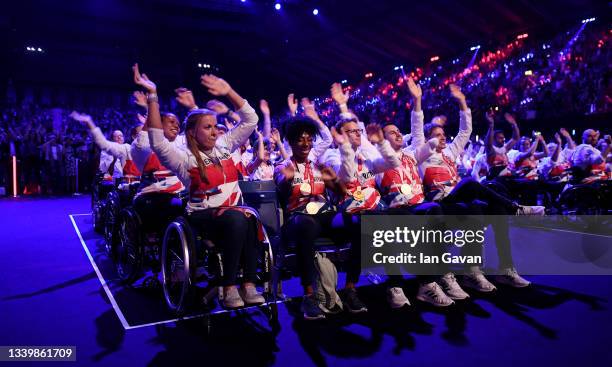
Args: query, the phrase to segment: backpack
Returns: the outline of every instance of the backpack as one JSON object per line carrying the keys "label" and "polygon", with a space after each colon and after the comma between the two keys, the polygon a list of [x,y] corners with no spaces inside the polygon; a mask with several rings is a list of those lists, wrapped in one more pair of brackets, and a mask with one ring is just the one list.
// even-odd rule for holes
{"label": "backpack", "polygon": [[327,258],[325,253],[316,252],[314,260],[317,272],[315,282],[315,298],[318,300],[320,308],[327,313],[337,313],[343,310],[342,302],[336,291],[338,276],[336,268],[332,261]]}

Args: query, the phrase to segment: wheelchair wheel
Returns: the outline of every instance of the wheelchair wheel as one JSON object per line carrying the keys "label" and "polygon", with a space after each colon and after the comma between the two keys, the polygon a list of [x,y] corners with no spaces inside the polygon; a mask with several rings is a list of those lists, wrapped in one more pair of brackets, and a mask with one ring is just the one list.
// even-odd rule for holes
{"label": "wheelchair wheel", "polygon": [[103,233],[103,223],[104,223],[102,215],[103,211],[101,207],[103,205],[100,200],[98,189],[97,185],[94,185],[92,192],[91,202],[94,231],[101,234]]}
{"label": "wheelchair wheel", "polygon": [[116,250],[116,265],[117,273],[121,281],[127,284],[133,283],[139,277],[142,267],[143,260],[142,249],[142,244],[140,232],[140,221],[136,213],[130,207],[122,211],[118,223],[119,233],[118,235],[119,239]]}
{"label": "wheelchair wheel", "polygon": [[598,192],[595,188],[584,185],[578,185],[568,189],[562,193],[559,200],[559,204],[562,214],[567,215],[593,215],[602,214],[602,204],[600,196]]}
{"label": "wheelchair wheel", "polygon": [[121,207],[119,195],[115,190],[108,195],[105,206],[104,219],[104,231],[105,247],[107,255],[114,259],[115,256],[115,251],[117,240],[117,221]]}
{"label": "wheelchair wheel", "polygon": [[166,230],[163,241],[161,255],[161,265],[164,296],[168,307],[171,311],[177,314],[183,314],[191,301],[192,293],[192,281],[195,270],[196,258],[193,233],[190,226],[184,218],[179,217],[169,224]]}

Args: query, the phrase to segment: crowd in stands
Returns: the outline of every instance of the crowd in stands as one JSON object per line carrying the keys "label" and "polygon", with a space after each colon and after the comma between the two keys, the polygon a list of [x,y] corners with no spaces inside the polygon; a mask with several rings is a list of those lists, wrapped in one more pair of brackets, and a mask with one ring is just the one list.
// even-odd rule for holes
{"label": "crowd in stands", "polygon": [[[561,116],[608,113],[612,110],[612,85],[610,79],[610,51],[609,42],[612,30],[583,25],[545,41],[523,37],[492,50],[477,49],[455,59],[432,61],[413,70],[399,66],[393,71],[383,75],[371,75],[355,84],[343,83],[343,90],[350,93],[351,108],[362,121],[380,123],[395,122],[403,131],[407,131],[410,118],[411,98],[406,82],[409,77],[418,82],[423,90],[423,108],[427,116],[435,116],[442,121],[455,114],[447,86],[452,83],[460,85],[470,104],[475,121],[485,123],[485,113],[491,110],[500,115],[510,111],[518,120],[535,119],[553,119]],[[0,125],[0,186],[9,187],[11,174],[10,155],[16,155],[19,163],[18,182],[20,194],[58,194],[89,190],[92,176],[97,166],[98,153],[86,130],[70,122],[68,115],[73,108],[42,107],[31,100],[18,104],[12,97],[2,110]],[[129,141],[130,130],[140,122],[135,109],[122,110],[98,106],[86,106],[86,110],[107,135],[119,129]],[[320,96],[311,99],[323,122],[330,126],[339,119],[339,111],[330,96]],[[271,115],[271,125],[282,131],[282,123],[286,116],[285,111]],[[289,109],[302,111],[300,104],[293,104],[293,94],[290,98]],[[449,124],[454,125],[457,121],[450,119]]]}

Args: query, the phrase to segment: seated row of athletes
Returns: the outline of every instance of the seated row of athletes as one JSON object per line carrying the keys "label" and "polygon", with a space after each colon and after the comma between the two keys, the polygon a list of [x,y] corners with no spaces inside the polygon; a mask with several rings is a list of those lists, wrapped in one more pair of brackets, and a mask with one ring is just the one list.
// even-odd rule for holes
{"label": "seated row of athletes", "polygon": [[[161,113],[155,84],[134,65],[134,81],[147,92],[140,97],[148,109],[144,126],[134,134],[132,144],[107,140],[88,115],[73,113],[72,118],[87,124],[97,145],[112,157],[119,171],[130,177],[140,177],[140,185],[134,200],[134,207],[142,206],[149,213],[184,214],[175,197],[186,189],[189,194],[186,211],[190,223],[200,230],[215,228],[210,239],[221,249],[224,259],[223,304],[227,309],[262,303],[264,299],[255,286],[258,228],[250,209],[241,206],[241,193],[238,182],[241,177],[258,172],[258,179],[273,179],[278,187],[286,217],[283,233],[296,243],[299,273],[304,292],[302,310],[306,319],[318,319],[326,317],[312,290],[315,281],[314,242],[320,235],[351,241],[345,286],[342,292],[344,306],[352,313],[367,312],[367,307],[359,298],[355,287],[361,273],[360,248],[360,214],[381,212],[407,214],[544,214],[544,207],[518,205],[470,178],[459,179],[455,161],[463,152],[472,132],[472,116],[460,88],[451,84],[450,91],[460,108],[460,129],[453,142],[448,142],[443,127],[434,123],[424,125],[420,87],[409,79],[408,86],[414,100],[411,118],[411,145],[406,147],[402,133],[395,124],[364,126],[347,107],[349,96],[338,83],[332,86],[331,94],[341,111],[341,118],[330,131],[317,115],[312,104],[305,100],[303,115],[293,117],[284,127],[285,148],[275,130],[270,135],[280,151],[283,160],[275,166],[263,144],[262,134],[258,133],[258,152],[252,153],[246,165],[242,163],[249,137],[257,130],[258,117],[253,108],[224,80],[212,75],[201,76],[201,84],[214,96],[225,97],[234,108],[233,119],[238,122],[230,129],[218,125],[217,101],[208,104],[209,109],[197,108],[190,91],[177,90],[179,102],[189,107],[185,131],[181,135],[179,119],[171,113]],[[468,267],[462,275],[460,286],[452,271],[442,271],[440,276],[418,276],[420,283],[416,299],[440,307],[445,307],[470,296],[461,286],[481,292],[493,292],[496,288],[478,267]],[[507,225],[493,227],[500,263],[500,274],[494,278],[497,282],[516,287],[525,287],[531,284],[515,271]],[[402,276],[389,276],[387,296],[391,308],[399,308],[410,304],[401,287]],[[243,284],[236,284],[239,268],[243,269]],[[270,119],[267,104],[261,104],[265,119]],[[291,113],[297,109],[297,102],[290,98]],[[475,201],[486,203],[478,206],[464,205]],[[332,202],[326,192],[332,192],[337,201]]]}

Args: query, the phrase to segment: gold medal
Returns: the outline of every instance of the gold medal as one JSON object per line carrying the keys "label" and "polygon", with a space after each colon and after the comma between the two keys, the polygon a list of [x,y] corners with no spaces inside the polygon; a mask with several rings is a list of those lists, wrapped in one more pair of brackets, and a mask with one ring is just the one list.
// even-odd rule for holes
{"label": "gold medal", "polygon": [[300,186],[300,193],[305,196],[310,195],[312,191],[311,185],[308,183],[302,183]]}
{"label": "gold medal", "polygon": [[412,191],[411,186],[408,184],[402,184],[400,187],[400,192],[404,195],[408,196],[411,195]]}
{"label": "gold medal", "polygon": [[306,206],[306,212],[311,215],[317,214],[319,209],[316,203],[312,202],[309,202]]}
{"label": "gold medal", "polygon": [[365,195],[361,189],[361,188],[359,185],[354,192],[352,194],[353,198],[358,201],[363,201],[365,197]]}

